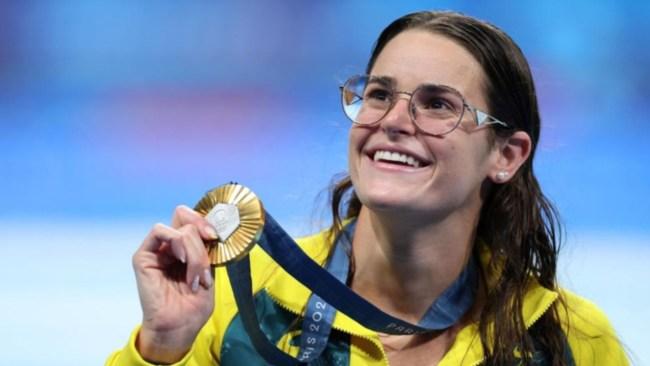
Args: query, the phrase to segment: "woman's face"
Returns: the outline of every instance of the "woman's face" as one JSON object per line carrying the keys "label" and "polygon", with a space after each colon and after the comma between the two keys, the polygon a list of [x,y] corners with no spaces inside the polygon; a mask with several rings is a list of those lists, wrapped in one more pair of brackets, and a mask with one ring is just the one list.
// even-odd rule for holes
{"label": "woman's face", "polygon": [[[498,152],[489,143],[489,132],[487,127],[475,128],[474,116],[466,110],[460,125],[452,132],[440,137],[425,135],[417,130],[408,113],[408,99],[399,100],[382,120],[371,126],[353,126],[350,131],[349,158],[349,170],[356,193],[363,204],[374,211],[390,211],[402,213],[425,213],[427,218],[442,218],[460,214],[465,219],[474,219],[481,207],[480,189],[498,157]],[[489,112],[483,86],[484,76],[480,64],[463,48],[448,38],[422,30],[408,30],[399,34],[388,43],[376,59],[371,75],[392,78],[396,90],[411,92],[422,84],[440,84],[452,87],[460,92],[468,103],[484,111]],[[419,161],[419,166],[374,159],[378,151],[398,152]]]}

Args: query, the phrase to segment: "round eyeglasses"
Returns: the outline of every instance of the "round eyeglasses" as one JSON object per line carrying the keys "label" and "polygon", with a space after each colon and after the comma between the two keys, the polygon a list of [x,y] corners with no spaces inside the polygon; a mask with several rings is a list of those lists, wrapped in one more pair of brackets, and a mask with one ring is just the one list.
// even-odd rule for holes
{"label": "round eyeglasses", "polygon": [[466,103],[462,95],[456,90],[448,86],[431,84],[424,84],[418,87],[412,92],[398,91],[393,88],[394,82],[392,78],[363,75],[358,75],[350,78],[340,87],[342,104],[345,115],[355,124],[364,125],[372,125],[383,119],[399,99],[399,94],[409,95],[409,112],[411,119],[418,129],[425,133],[437,136],[445,135],[456,129],[462,120],[466,109],[472,112],[476,126],[495,124],[508,128],[509,125]]}

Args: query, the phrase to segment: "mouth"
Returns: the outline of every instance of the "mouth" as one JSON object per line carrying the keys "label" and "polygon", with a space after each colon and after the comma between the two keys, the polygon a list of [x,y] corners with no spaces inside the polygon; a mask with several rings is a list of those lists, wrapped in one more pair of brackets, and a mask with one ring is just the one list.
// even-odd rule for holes
{"label": "mouth", "polygon": [[385,150],[377,150],[369,156],[376,162],[380,162],[418,168],[428,165],[430,164],[415,156],[405,153],[393,151]]}

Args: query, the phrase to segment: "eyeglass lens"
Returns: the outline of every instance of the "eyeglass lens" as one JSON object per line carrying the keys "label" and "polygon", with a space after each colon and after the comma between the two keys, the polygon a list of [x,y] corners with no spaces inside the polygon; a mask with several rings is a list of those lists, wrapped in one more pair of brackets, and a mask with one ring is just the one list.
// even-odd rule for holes
{"label": "eyeglass lens", "polygon": [[[453,130],[463,116],[464,104],[462,97],[451,89],[436,85],[422,85],[412,93],[409,109],[411,116],[419,127],[426,132],[434,134],[443,134]],[[342,89],[342,101],[345,114],[354,122],[360,124],[372,124],[382,119],[389,111],[397,100],[397,94],[411,94],[404,92],[397,92],[391,87],[380,80],[370,80],[365,76],[360,76],[349,79]]]}

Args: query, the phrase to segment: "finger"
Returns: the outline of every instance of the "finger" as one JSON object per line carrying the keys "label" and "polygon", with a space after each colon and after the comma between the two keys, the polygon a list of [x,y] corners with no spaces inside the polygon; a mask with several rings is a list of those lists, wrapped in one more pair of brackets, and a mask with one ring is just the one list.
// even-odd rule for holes
{"label": "finger", "polygon": [[211,286],[211,279],[206,281],[206,270],[210,270],[210,265],[207,251],[203,242],[195,225],[188,224],[181,227],[178,231],[182,233],[183,243],[186,250],[187,258],[186,282],[189,285],[193,292],[197,292],[200,284],[207,288]]}
{"label": "finger", "polygon": [[170,246],[173,256],[183,263],[186,263],[187,257],[187,252],[182,239],[182,233],[175,229],[161,223],[156,223],[143,242],[143,243],[138,251],[154,252],[158,252],[165,243]]}
{"label": "finger", "polygon": [[209,268],[205,268],[201,282],[204,287],[206,290],[210,288],[213,285],[214,281],[214,270],[211,265],[207,267]]}
{"label": "finger", "polygon": [[172,219],[172,227],[179,228],[188,224],[192,224],[199,228],[199,232],[202,239],[207,240],[216,240],[218,237],[217,233],[212,225],[199,213],[185,205],[178,205],[174,211]]}

